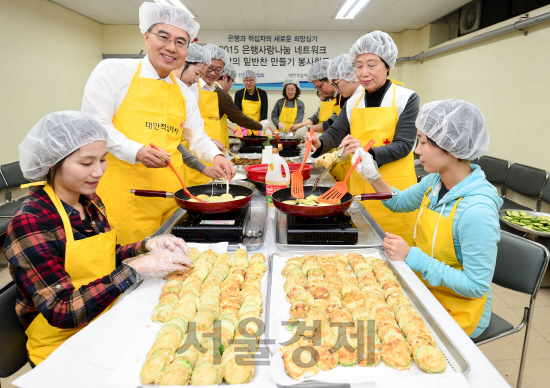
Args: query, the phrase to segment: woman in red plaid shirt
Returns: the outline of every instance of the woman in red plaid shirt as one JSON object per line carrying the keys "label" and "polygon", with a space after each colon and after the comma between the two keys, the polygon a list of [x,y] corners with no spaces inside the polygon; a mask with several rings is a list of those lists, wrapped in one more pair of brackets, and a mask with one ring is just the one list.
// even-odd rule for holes
{"label": "woman in red plaid shirt", "polygon": [[159,236],[124,246],[116,244],[116,228],[108,222],[103,204],[95,192],[99,181],[106,169],[106,148],[107,132],[97,121],[82,112],[66,111],[47,115],[34,126],[20,145],[20,163],[24,176],[33,182],[29,197],[10,222],[5,241],[5,253],[9,263],[10,273],[17,286],[16,311],[28,337],[27,347],[31,363],[37,365],[66,340],[110,308],[118,296],[144,276],[169,271],[184,271],[194,264],[186,257],[187,247],[184,241],[171,235]]}

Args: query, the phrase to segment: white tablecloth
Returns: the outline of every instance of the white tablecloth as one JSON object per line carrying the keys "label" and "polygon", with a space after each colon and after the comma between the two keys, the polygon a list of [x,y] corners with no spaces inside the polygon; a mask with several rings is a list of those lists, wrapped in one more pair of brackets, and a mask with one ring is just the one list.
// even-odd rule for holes
{"label": "white tablecloth", "polygon": [[[77,387],[112,388],[136,387],[135,379],[123,385],[117,376],[132,362],[127,357],[137,348],[143,347],[147,351],[154,340],[152,336],[150,313],[158,301],[159,291],[155,291],[155,295],[145,293],[148,288],[161,290],[154,280],[143,284],[135,291],[135,295],[130,294],[108,312],[71,338],[54,352],[51,356],[34,369],[14,381],[14,385],[24,388],[38,387],[43,388],[73,388]],[[461,379],[449,381],[433,375],[427,375],[422,379],[406,381],[407,388],[439,388],[443,386],[449,388],[464,386],[464,379],[470,387],[510,387],[506,381],[404,262],[396,262],[395,267],[405,279],[469,362],[471,367],[470,372]],[[278,251],[275,242],[275,209],[270,207],[264,244],[258,252],[267,256]],[[268,367],[259,366],[253,381],[241,388],[277,388],[276,384],[271,380]],[[403,387],[403,380],[393,382],[387,380],[382,383],[354,384],[351,388]],[[121,315],[128,318],[125,325],[119,325]]]}

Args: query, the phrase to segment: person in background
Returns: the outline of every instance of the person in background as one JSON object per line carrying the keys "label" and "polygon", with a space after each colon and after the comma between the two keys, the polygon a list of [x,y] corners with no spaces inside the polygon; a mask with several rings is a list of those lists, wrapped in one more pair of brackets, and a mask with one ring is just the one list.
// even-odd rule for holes
{"label": "person in background", "polygon": [[237,71],[231,63],[226,63],[220,77],[215,83],[219,87],[226,91],[228,93],[235,82],[237,75]]}
{"label": "person in background", "polygon": [[470,338],[475,338],[484,332],[490,322],[492,301],[491,284],[495,268],[500,230],[498,211],[503,203],[496,190],[486,179],[481,167],[470,163],[488,152],[490,139],[481,110],[464,100],[443,100],[428,103],[423,106],[416,120],[418,143],[415,151],[428,175],[412,187],[401,191],[385,182],[383,173],[379,173],[372,155],[360,149],[355,153],[353,163],[361,156],[361,161],[357,168],[358,174],[370,183],[376,192],[393,192],[398,194],[382,204],[393,212],[411,212],[420,208],[412,246],[399,236],[387,232],[383,244],[387,255],[391,260],[404,261],[414,271]]}
{"label": "person in background", "polygon": [[101,200],[94,192],[107,167],[107,130],[89,115],[75,111],[65,111],[50,114],[42,118],[30,131],[19,146],[21,168],[25,178],[33,182],[29,197],[11,220],[7,230],[4,247],[10,273],[16,285],[16,303],[14,307],[21,323],[26,330],[28,355],[31,366],[38,365],[65,341],[110,308],[119,296],[144,276],[171,271],[185,271],[194,263],[186,257],[187,247],[184,241],[172,235],[162,235],[123,246],[117,244],[117,229],[108,221],[106,210]]}
{"label": "person in background", "polygon": [[[317,110],[310,118],[306,120],[301,123],[293,125],[289,128],[289,132],[296,132],[295,137],[302,138],[308,128],[304,129],[301,128],[308,126],[316,132],[322,132],[323,128],[322,126],[317,126],[317,124],[321,123],[319,119],[321,108],[321,104]],[[322,103],[327,100],[323,92],[317,89],[316,93],[321,102]],[[300,132],[297,132],[300,129],[302,129]],[[327,126],[328,129],[328,123]]]}
{"label": "person in background", "polygon": [[238,90],[235,94],[235,104],[245,115],[258,122],[268,119],[268,99],[267,94],[264,90],[256,88],[256,75],[254,71],[250,70],[245,70],[242,75],[243,81],[245,88]]}
{"label": "person in background", "polygon": [[303,137],[305,133],[312,129],[316,132],[322,133],[330,127],[340,112],[345,100],[341,96],[337,95],[337,91],[328,80],[327,71],[331,60],[325,59],[313,64],[309,70],[307,78],[310,83],[311,81],[317,91],[323,93],[324,99],[321,103],[317,117],[313,117],[303,122],[290,127],[291,132],[301,130],[295,134],[297,138]]}
{"label": "person in background", "polygon": [[271,120],[278,131],[288,132],[291,126],[292,126],[303,121],[305,107],[303,102],[298,99],[301,92],[299,82],[296,78],[288,77],[283,81],[283,89],[282,93],[284,98],[278,100],[273,108],[271,116]]}
{"label": "person in background", "polygon": [[[109,168],[98,187],[98,193],[110,211],[110,220],[117,226],[119,242],[123,245],[141,240],[152,234],[179,208],[175,202],[162,199],[137,197],[130,193],[130,189],[178,191],[182,186],[167,166],[170,160],[178,172],[183,174],[183,160],[177,148],[184,138],[188,143],[188,149],[201,160],[212,162],[217,173],[229,180],[235,175],[235,167],[217,148],[206,134],[195,97],[188,87],[170,73],[184,64],[187,54],[188,44],[196,37],[199,27],[189,13],[177,7],[146,2],[141,5],[139,15],[141,31],[144,35],[147,54],[142,60],[124,59],[107,59],[97,65],[86,84],[81,110],[89,113],[103,125],[109,133],[107,145]],[[159,147],[160,152],[148,146],[152,143]]]}
{"label": "person in background", "polygon": [[204,77],[206,70],[211,64],[211,58],[210,54],[204,47],[194,43],[191,43],[188,48],[184,66],[174,70],[174,74],[187,86],[190,87]]}
{"label": "person in background", "polygon": [[[189,87],[196,83],[204,74],[207,68],[211,63],[210,54],[201,46],[192,42],[188,48],[188,52],[184,66],[173,71],[173,72],[183,83]],[[189,170],[194,170],[204,175],[209,178],[216,179],[221,178],[221,175],[217,172],[213,166],[207,166],[196,157],[181,143],[176,147],[181,154],[184,165],[184,177],[194,173]]]}
{"label": "person in background", "polygon": [[[233,101],[227,92],[215,85],[215,82],[219,79],[226,64],[229,64],[229,58],[226,51],[213,44],[209,44],[203,47],[211,55],[211,64],[206,70],[205,77],[191,87],[194,93],[199,96],[199,106],[202,117],[205,123],[205,130],[210,137],[214,140],[218,147],[222,152],[229,148],[229,141],[227,125],[227,118],[234,120],[240,125],[247,127],[251,127],[257,130],[261,130],[269,125],[267,121],[259,123],[243,115],[241,111],[237,109]],[[189,185],[194,185],[206,183],[207,181],[206,177],[198,174],[190,174]]]}
{"label": "person in background", "polygon": [[[345,107],[330,128],[318,138],[314,135],[313,146],[318,149],[311,157],[317,157],[334,149],[346,146],[345,154],[353,153],[371,140],[376,141],[369,152],[378,164],[388,183],[401,190],[408,188],[417,182],[412,151],[416,133],[415,122],[420,102],[420,98],[417,93],[398,85],[387,78],[397,59],[397,48],[391,37],[386,32],[374,31],[359,38],[352,47],[349,54],[357,76],[364,89],[361,93],[356,93],[346,102]],[[385,231],[401,236],[411,245],[416,214],[412,213],[393,214],[378,201],[363,201],[362,204]],[[347,184],[352,194],[371,193],[375,190],[354,171]]]}

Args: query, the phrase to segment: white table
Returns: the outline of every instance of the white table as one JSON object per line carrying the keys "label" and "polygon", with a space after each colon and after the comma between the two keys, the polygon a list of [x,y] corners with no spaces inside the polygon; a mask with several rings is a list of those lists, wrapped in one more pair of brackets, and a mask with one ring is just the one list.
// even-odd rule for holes
{"label": "white table", "polygon": [[[136,303],[135,298],[127,296],[120,303],[69,340],[59,348],[45,361],[36,368],[14,381],[14,385],[25,388],[35,387],[46,388],[51,386],[56,388],[93,387],[97,388],[106,387],[122,387],[121,383],[114,383],[113,376],[126,366],[128,362],[127,358],[137,347],[142,346],[147,351],[149,344],[141,345],[142,339],[147,337],[147,341],[155,341],[142,333],[146,329],[138,323],[149,320],[151,310],[139,312],[134,309],[126,310],[132,302]],[[471,367],[470,371],[465,378],[470,387],[510,387],[506,381],[473,342],[469,338],[404,262],[394,263],[397,270],[431,312],[433,316],[469,362]],[[269,208],[265,240],[263,246],[257,251],[267,256],[278,251],[275,241],[275,221],[276,209]],[[246,388],[277,388],[276,384],[270,379],[265,367],[257,367],[258,378],[253,380],[254,384],[247,384]],[[433,377],[431,380],[407,383],[407,388],[416,386],[424,388],[432,387],[439,388],[442,382]],[[114,326],[108,321],[117,315],[126,313],[132,316],[124,326]],[[394,383],[355,385],[351,388],[372,388],[393,386],[400,387],[404,385],[402,380]],[[141,301],[143,305],[154,306],[158,297],[158,292],[149,299]],[[115,330],[116,340],[105,333]],[[138,288],[135,295],[145,293]],[[83,355],[79,349],[88,349]]]}

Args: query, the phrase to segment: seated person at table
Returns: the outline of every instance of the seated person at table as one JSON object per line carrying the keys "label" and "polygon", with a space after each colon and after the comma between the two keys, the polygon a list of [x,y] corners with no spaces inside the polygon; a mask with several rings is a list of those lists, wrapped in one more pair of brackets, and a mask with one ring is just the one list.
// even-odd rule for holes
{"label": "seated person at table", "polygon": [[480,167],[470,162],[488,152],[490,138],[482,114],[477,107],[463,100],[443,100],[424,104],[416,121],[418,145],[415,151],[424,167],[429,174],[419,183],[403,191],[390,187],[379,174],[375,162],[370,154],[360,149],[355,153],[353,161],[362,158],[357,170],[364,180],[370,181],[376,192],[397,192],[396,196],[382,203],[393,212],[409,212],[420,209],[415,228],[413,248],[400,237],[387,232],[383,244],[389,259],[403,261],[413,270],[466,333],[472,338],[478,337],[489,325],[491,314],[491,283],[496,264],[497,244],[500,239],[498,211],[503,202],[496,190],[486,179]]}
{"label": "seated person at table", "polygon": [[34,126],[20,145],[20,162],[24,177],[34,182],[28,198],[9,224],[4,248],[11,275],[16,285],[16,312],[27,334],[27,348],[31,365],[39,364],[64,342],[108,309],[121,294],[144,276],[160,272],[185,271],[194,264],[186,257],[187,247],[184,241],[171,235],[162,235],[124,246],[117,245],[115,227],[109,224],[102,201],[95,193],[99,181],[106,169],[106,147],[107,133],[104,127],[89,115],[73,110],[47,115]]}

